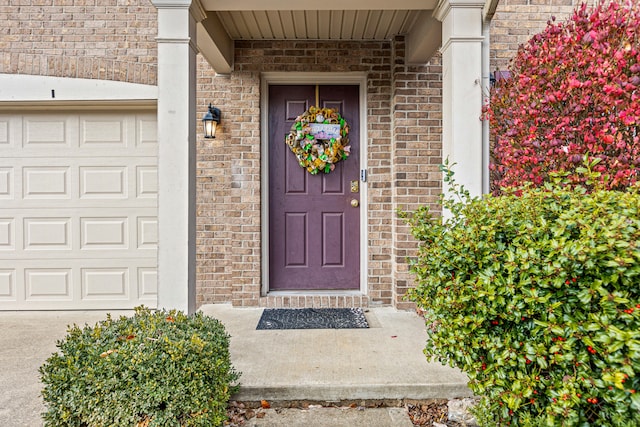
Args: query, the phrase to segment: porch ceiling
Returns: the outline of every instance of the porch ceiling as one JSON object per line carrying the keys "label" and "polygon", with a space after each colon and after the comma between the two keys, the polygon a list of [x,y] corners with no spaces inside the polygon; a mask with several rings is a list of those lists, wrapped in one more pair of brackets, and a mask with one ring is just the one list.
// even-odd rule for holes
{"label": "porch ceiling", "polygon": [[198,0],[206,17],[198,26],[198,48],[218,73],[229,73],[233,68],[233,44],[235,40],[387,40],[396,35],[407,35],[407,63],[426,63],[439,47],[441,42],[441,24],[431,15],[439,0],[296,0]]}

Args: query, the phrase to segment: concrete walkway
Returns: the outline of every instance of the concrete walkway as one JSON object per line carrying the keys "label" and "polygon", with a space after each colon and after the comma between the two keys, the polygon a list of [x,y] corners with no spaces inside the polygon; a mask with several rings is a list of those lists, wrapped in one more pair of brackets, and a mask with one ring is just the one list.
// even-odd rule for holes
{"label": "concrete walkway", "polygon": [[[230,334],[232,363],[242,374],[240,391],[234,399],[248,401],[266,400],[272,402],[295,400],[319,401],[448,398],[470,396],[465,375],[437,363],[427,363],[422,353],[426,335],[423,321],[414,313],[398,311],[391,308],[373,308],[366,313],[370,329],[330,330],[254,330],[263,309],[237,308],[222,304],[201,307],[203,312],[222,321]],[[44,410],[39,394],[40,389],[38,368],[55,349],[55,342],[65,336],[66,326],[70,324],[92,324],[105,318],[105,312],[0,312],[0,426],[42,426],[39,414]],[[317,408],[304,411],[299,410],[269,411],[264,418],[250,421],[252,426],[296,426],[326,427],[343,425],[411,426],[406,413],[396,408],[356,409],[334,409]],[[131,313],[110,311],[114,315]]]}

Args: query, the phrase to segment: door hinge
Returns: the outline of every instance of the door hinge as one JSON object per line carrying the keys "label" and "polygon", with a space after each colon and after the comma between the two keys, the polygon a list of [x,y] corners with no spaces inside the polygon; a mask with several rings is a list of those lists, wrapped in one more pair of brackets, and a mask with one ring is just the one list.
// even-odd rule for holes
{"label": "door hinge", "polygon": [[366,169],[362,169],[360,172],[360,178],[362,182],[366,182],[367,180],[367,171]]}

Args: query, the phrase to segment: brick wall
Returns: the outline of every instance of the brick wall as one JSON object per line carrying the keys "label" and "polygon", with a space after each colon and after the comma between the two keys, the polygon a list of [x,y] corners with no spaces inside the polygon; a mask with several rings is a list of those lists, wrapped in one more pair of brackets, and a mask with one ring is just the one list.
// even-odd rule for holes
{"label": "brick wall", "polygon": [[[524,44],[535,34],[543,30],[546,26],[547,22],[553,15],[558,20],[563,20],[569,17],[574,8],[584,1],[578,0],[500,0],[496,13],[491,23],[490,35],[491,51],[491,71],[500,70],[507,70],[510,62],[518,50],[519,45]],[[588,3],[593,3],[593,0],[588,0]]]}
{"label": "brick wall", "polygon": [[[405,51],[405,43],[403,37],[397,37],[394,44],[393,101],[393,201],[392,209],[395,213],[397,208],[410,212],[425,204],[429,205],[435,212],[439,212],[438,199],[441,192],[441,176],[438,165],[442,163],[442,79],[441,56],[436,54],[426,66],[409,66],[404,63]],[[407,258],[414,256],[417,244],[403,220],[394,215],[392,236],[394,241],[393,253],[394,301],[397,307],[401,309],[413,308],[413,304],[402,300],[408,289],[414,286],[413,276],[408,272]]]}
{"label": "brick wall", "polygon": [[[377,42],[322,42],[308,41],[236,42],[235,71],[228,76],[217,76],[203,59],[199,56],[198,85],[198,118],[203,116],[207,103],[212,102],[222,110],[222,124],[215,140],[203,140],[199,131],[197,183],[197,260],[198,304],[225,302],[248,306],[364,306],[370,303],[411,307],[401,298],[413,282],[407,271],[406,257],[414,254],[415,244],[406,226],[397,217],[396,208],[411,210],[424,203],[434,203],[440,190],[440,178],[436,167],[441,161],[441,69],[439,56],[422,68],[403,64],[404,40],[400,37],[394,40]],[[367,74],[367,133],[365,138],[368,150],[368,293],[363,297],[337,297],[261,298],[260,101],[260,73],[268,71],[362,72]],[[147,84],[157,84],[156,10],[148,0],[8,0],[0,9],[0,73],[40,75],[111,80]]]}
{"label": "brick wall", "polygon": [[261,268],[260,254],[260,104],[259,77],[257,73],[235,72],[228,76],[216,76],[207,63],[199,56],[198,73],[198,95],[199,117],[203,116],[209,101],[222,110],[221,123],[214,140],[199,139],[198,144],[197,197],[197,262],[198,304],[239,301],[241,305],[256,305],[259,294]]}
{"label": "brick wall", "polygon": [[0,73],[22,74],[111,80],[154,85],[157,80],[157,49],[155,39],[157,32],[157,12],[149,0],[6,0],[0,3]]}
{"label": "brick wall", "polygon": [[[426,67],[406,67],[398,57],[404,53],[404,42],[401,38],[392,42],[248,41],[236,43],[235,71],[228,76],[216,76],[205,61],[200,60],[198,76],[199,114],[203,114],[209,101],[222,110],[222,126],[214,142],[201,139],[198,144],[198,304],[228,301],[241,306],[362,306],[371,303],[390,305],[398,301],[411,283],[406,273],[406,257],[415,246],[406,228],[397,219],[395,210],[399,205],[412,210],[420,204],[436,201],[440,183],[436,165],[441,162],[440,127],[441,84],[439,58]],[[260,297],[261,275],[260,136],[260,73],[269,71],[362,72],[367,73],[367,130],[366,141],[368,149],[368,295],[361,297]]]}

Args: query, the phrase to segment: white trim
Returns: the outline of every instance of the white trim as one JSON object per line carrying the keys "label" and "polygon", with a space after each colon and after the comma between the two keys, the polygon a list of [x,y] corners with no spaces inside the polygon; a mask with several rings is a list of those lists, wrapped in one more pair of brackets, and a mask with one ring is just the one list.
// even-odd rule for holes
{"label": "white trim", "polygon": [[264,84],[284,84],[299,85],[308,84],[333,84],[337,85],[354,84],[364,84],[366,88],[366,74],[359,72],[271,72],[265,72],[261,74],[263,86],[263,93],[265,90]]}
{"label": "white trim", "polygon": [[486,0],[483,10],[483,20],[487,22],[488,25],[495,14],[499,1],[499,0]]}
{"label": "white trim", "polygon": [[[304,0],[293,2],[290,0],[272,0],[268,1],[260,0],[246,0],[240,1],[218,0],[200,0],[204,8],[209,11],[245,11],[262,10],[279,11],[284,10],[288,11],[295,10],[411,10],[432,9],[437,5],[437,0],[398,0],[391,2],[387,0],[326,0],[322,1],[310,0]],[[162,0],[153,0],[154,5]]]}
{"label": "white trim", "polygon": [[360,280],[360,288],[363,295],[368,295],[368,218],[368,185],[369,181],[368,166],[368,144],[369,142],[367,114],[368,110],[367,97],[367,78],[364,74],[359,86],[360,96],[360,137],[361,141],[360,146],[360,171],[365,170],[367,175],[365,183],[360,180]]}
{"label": "white trim", "polygon": [[[490,20],[488,21],[483,21],[483,25],[482,57],[482,106],[489,104],[489,96],[491,87],[490,80]],[[488,119],[482,120],[482,193],[487,195],[490,191],[490,129]]]}
{"label": "white trim", "polygon": [[74,78],[13,74],[0,74],[0,102],[29,102],[38,101],[61,102],[119,101],[134,100],[147,100],[155,102],[158,98],[158,90],[157,86],[146,85],[114,81]]}
{"label": "white trim", "polygon": [[198,50],[214,69],[216,73],[229,73],[233,71],[234,61],[234,41],[230,38],[216,14],[211,14],[208,18],[197,24],[197,40]]}
{"label": "white trim", "polygon": [[151,3],[157,8],[179,8],[183,9],[191,6],[192,0],[151,0]]}
{"label": "white trim", "polygon": [[38,111],[42,112],[45,108],[47,111],[54,110],[66,110],[81,109],[84,111],[94,111],[105,110],[112,111],[117,108],[120,111],[153,110],[157,110],[157,100],[138,100],[134,99],[128,100],[124,100],[70,101],[4,101],[0,100],[0,111],[14,111],[18,109],[25,111]]}
{"label": "white trim", "polygon": [[350,290],[310,290],[306,291],[271,291],[267,294],[270,296],[280,297],[293,296],[361,296],[364,294],[360,291]]}
{"label": "white trim", "polygon": [[482,37],[451,37],[441,46],[440,51],[443,52],[447,49],[453,44],[460,43],[471,43],[469,42],[483,43],[484,39],[484,37],[480,36]]}
{"label": "white trim", "polygon": [[269,290],[269,267],[270,263],[269,252],[269,181],[268,177],[269,165],[269,158],[268,154],[269,138],[268,113],[269,107],[268,91],[269,79],[263,73],[261,81],[261,91],[260,98],[261,116],[260,120],[261,136],[261,176],[260,180],[261,190],[261,267],[261,283],[260,296],[266,296]]}
{"label": "white trim", "polygon": [[[268,154],[269,135],[268,122],[268,91],[269,85],[286,84],[294,85],[315,84],[345,85],[350,84],[359,85],[360,109],[360,170],[367,169],[368,149],[367,116],[367,77],[366,73],[352,72],[337,73],[325,72],[267,72],[262,74],[261,83],[261,199],[262,242],[261,296],[274,295],[284,295],[283,293],[269,292],[269,224],[268,205],[269,201]],[[327,291],[327,294],[334,295],[368,295],[368,180],[360,183],[360,291]],[[285,293],[289,295],[313,295],[314,291],[304,292]]]}
{"label": "white trim", "polygon": [[442,22],[453,8],[469,8],[473,9],[478,8],[484,8],[488,2],[489,4],[491,0],[439,0],[433,12],[433,16],[437,19]]}
{"label": "white trim", "polygon": [[[482,195],[484,173],[483,167],[482,123],[478,118],[481,114],[483,97],[482,78],[482,53],[484,46],[482,11],[484,3],[477,0],[443,0],[441,4],[447,11],[437,18],[442,20],[442,93],[443,97],[442,128],[442,156],[457,164],[459,174],[456,179],[461,184],[474,196]],[[446,195],[450,189],[443,183],[443,191]],[[445,216],[450,214],[445,210]]]}
{"label": "white trim", "polygon": [[195,312],[196,306],[196,163],[196,79],[197,75],[196,56],[196,18],[189,10],[191,0],[156,0],[155,4],[158,10],[157,48],[158,52],[158,176],[158,308],[176,309],[190,313]]}
{"label": "white trim", "polygon": [[156,37],[155,40],[156,42],[169,43],[180,44],[189,43],[191,42],[191,38],[168,38]]}

